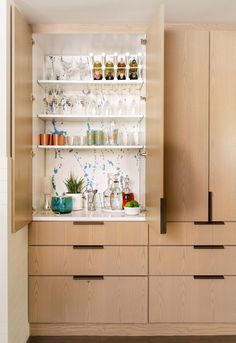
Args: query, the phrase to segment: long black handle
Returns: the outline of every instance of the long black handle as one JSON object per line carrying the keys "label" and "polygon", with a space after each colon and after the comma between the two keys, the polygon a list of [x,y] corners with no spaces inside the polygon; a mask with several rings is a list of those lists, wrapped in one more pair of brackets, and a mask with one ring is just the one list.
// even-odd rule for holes
{"label": "long black handle", "polygon": [[166,212],[166,200],[165,198],[161,198],[160,201],[160,232],[161,234],[165,234],[167,233]]}
{"label": "long black handle", "polygon": [[224,245],[194,245],[193,248],[196,249],[224,249]]}
{"label": "long black handle", "polygon": [[104,246],[102,245],[73,245],[73,249],[104,249]]}
{"label": "long black handle", "polygon": [[213,194],[212,192],[208,192],[208,220],[206,221],[194,221],[194,225],[223,225],[225,224],[224,221],[214,221],[212,220],[213,216]]}
{"label": "long black handle", "polygon": [[75,221],[74,220],[73,225],[104,225],[104,222],[100,221],[102,222],[96,221]]}
{"label": "long black handle", "polygon": [[204,280],[205,279],[224,279],[224,276],[222,275],[194,275],[193,278],[196,279],[200,279]]}
{"label": "long black handle", "polygon": [[90,281],[95,280],[103,280],[104,278],[104,276],[100,275],[85,275],[81,276],[77,275],[74,275],[73,278],[73,280],[80,281],[84,280],[88,281],[92,280]]}

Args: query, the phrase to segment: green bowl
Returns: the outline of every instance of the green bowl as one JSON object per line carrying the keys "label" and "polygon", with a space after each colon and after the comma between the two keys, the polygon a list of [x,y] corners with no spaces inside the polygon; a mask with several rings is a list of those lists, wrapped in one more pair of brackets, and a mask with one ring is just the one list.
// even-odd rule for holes
{"label": "green bowl", "polygon": [[51,208],[53,212],[62,214],[69,213],[72,211],[72,197],[68,196],[53,196],[51,202]]}

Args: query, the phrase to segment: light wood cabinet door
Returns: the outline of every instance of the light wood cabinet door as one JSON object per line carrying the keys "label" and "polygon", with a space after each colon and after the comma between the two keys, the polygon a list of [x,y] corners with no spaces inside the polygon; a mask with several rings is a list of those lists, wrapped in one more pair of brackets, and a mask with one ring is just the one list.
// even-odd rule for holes
{"label": "light wood cabinet door", "polygon": [[12,226],[14,232],[22,228],[32,221],[32,132],[32,45],[32,37],[31,28],[17,9],[13,5],[12,10],[12,118],[11,122],[12,128],[11,142],[12,168]]}
{"label": "light wood cabinet door", "polygon": [[57,245],[148,245],[148,224],[144,222],[86,222],[34,222],[30,225],[29,234],[29,245],[50,245],[48,246]]}
{"label": "light wood cabinet door", "polygon": [[163,158],[164,140],[163,136],[164,132],[164,7],[162,4],[154,17],[147,31],[147,37],[146,60],[147,66],[146,77],[147,81],[146,122],[146,149],[147,153],[146,162],[146,207],[148,211],[148,217],[150,224],[155,230],[160,231],[160,199],[163,198]]}
{"label": "light wood cabinet door", "polygon": [[210,100],[210,189],[213,193],[213,220],[236,221],[236,98],[235,94],[236,84],[236,71],[235,67],[236,53],[236,32],[224,31],[216,31],[211,32],[210,79],[210,90],[211,88]]}
{"label": "light wood cabinet door", "polygon": [[236,260],[236,246],[230,246],[214,245],[212,246],[200,245],[194,246],[152,246],[149,250],[149,274],[152,275],[201,275],[236,275],[236,264],[231,262]]}
{"label": "light wood cabinet door", "polygon": [[165,146],[164,153],[164,193],[167,204],[167,221],[203,221],[208,219],[208,134],[209,90],[209,32],[193,30],[183,31],[167,30],[165,33],[165,114],[164,137]]}
{"label": "light wood cabinet door", "polygon": [[29,246],[29,275],[101,275],[147,275],[148,271],[148,258],[147,247],[115,246],[93,246],[88,247],[80,246]]}
{"label": "light wood cabinet door", "polygon": [[147,323],[147,296],[148,292],[147,287],[147,277],[107,277],[98,280],[94,279],[74,279],[71,277],[39,277],[31,276],[29,279],[29,319],[30,323],[124,323]]}
{"label": "light wood cabinet door", "polygon": [[149,318],[151,323],[157,322],[162,323],[166,322],[171,323],[217,323],[229,323],[236,322],[236,291],[236,276],[228,276],[223,279],[195,279],[190,276],[154,276],[150,277],[149,302]]}

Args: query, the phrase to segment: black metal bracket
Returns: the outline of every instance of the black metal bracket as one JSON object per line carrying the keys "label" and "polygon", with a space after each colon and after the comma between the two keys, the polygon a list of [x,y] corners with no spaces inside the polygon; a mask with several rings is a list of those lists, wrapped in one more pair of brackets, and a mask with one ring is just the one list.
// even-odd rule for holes
{"label": "black metal bracket", "polygon": [[194,221],[194,225],[223,225],[225,224],[224,221],[214,221],[212,220],[213,214],[213,194],[212,192],[208,192],[208,220],[206,221]]}
{"label": "black metal bracket", "polygon": [[166,234],[167,232],[166,223],[167,225],[166,220],[166,200],[165,198],[161,198],[160,201],[160,234]]}

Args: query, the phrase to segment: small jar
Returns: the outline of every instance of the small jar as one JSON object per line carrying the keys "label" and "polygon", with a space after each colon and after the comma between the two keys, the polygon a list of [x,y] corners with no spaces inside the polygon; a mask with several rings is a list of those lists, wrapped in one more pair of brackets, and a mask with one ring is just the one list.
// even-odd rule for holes
{"label": "small jar", "polygon": [[87,130],[87,144],[90,145],[94,145],[95,141],[94,140],[94,130]]}
{"label": "small jar", "polygon": [[104,143],[104,137],[103,130],[96,130],[95,132],[94,130],[94,135],[95,145],[103,145]]}

